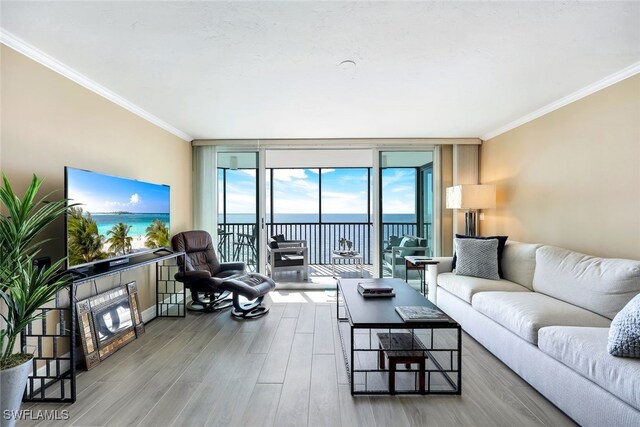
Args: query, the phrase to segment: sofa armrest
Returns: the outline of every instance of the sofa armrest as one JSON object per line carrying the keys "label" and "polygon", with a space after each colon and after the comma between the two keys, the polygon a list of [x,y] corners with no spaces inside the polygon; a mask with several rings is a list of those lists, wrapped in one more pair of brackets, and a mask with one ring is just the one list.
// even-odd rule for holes
{"label": "sofa armrest", "polygon": [[300,254],[307,253],[309,248],[305,247],[295,246],[297,247],[291,247],[274,249],[270,248],[268,249],[270,253],[271,253],[278,254],[276,253],[285,254]]}
{"label": "sofa armrest", "polygon": [[428,298],[432,303],[437,304],[437,276],[442,273],[451,272],[452,270],[452,257],[433,257],[433,261],[437,261],[437,264],[429,264],[427,268],[427,276],[428,294]]}
{"label": "sofa armrest", "polygon": [[289,240],[282,242],[278,242],[278,247],[280,248],[301,247],[306,247],[307,245],[307,241],[305,240]]}
{"label": "sofa armrest", "polygon": [[419,255],[426,255],[429,249],[428,247],[416,246],[417,247],[411,246],[392,246],[391,248],[391,252],[392,252],[394,256],[396,256],[400,257],[400,250],[405,250],[417,252],[423,253]]}
{"label": "sofa armrest", "polygon": [[432,260],[440,262],[431,266],[430,264],[429,268],[433,267],[437,268],[437,273],[439,274],[441,273],[452,272],[452,265],[453,257],[433,257]]}

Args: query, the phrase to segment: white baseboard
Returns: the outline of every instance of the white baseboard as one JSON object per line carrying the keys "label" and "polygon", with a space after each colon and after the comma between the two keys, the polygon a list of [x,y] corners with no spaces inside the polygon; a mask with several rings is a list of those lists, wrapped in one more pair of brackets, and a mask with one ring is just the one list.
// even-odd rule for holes
{"label": "white baseboard", "polygon": [[[146,324],[157,317],[157,304],[154,305],[146,309],[141,312],[142,322]],[[190,300],[190,294],[186,294],[185,308],[186,310],[186,305]],[[165,298],[163,303],[168,304],[170,303],[170,298]]]}
{"label": "white baseboard", "polygon": [[157,307],[155,304],[149,308],[141,312],[142,321],[143,323],[147,323],[151,320],[155,318],[157,314]]}

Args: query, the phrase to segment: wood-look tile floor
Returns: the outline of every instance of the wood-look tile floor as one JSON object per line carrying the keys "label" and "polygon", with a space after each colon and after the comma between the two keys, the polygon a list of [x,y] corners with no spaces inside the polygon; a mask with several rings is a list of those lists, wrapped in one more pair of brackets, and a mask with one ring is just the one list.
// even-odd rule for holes
{"label": "wood-look tile floor", "polygon": [[78,426],[392,426],[555,426],[575,425],[572,421],[468,335],[463,336],[463,396],[351,396],[335,319],[335,303],[331,303],[333,293],[320,291],[296,292],[279,291],[271,294],[271,312],[262,318],[248,321],[235,321],[228,311],[209,314],[189,313],[185,319],[158,319],[148,324],[145,335],[119,351],[94,369],[78,376],[78,399],[74,405],[47,404],[23,405],[23,409],[42,410],[67,409],[70,417],[67,421],[20,421],[19,426],[73,425]]}

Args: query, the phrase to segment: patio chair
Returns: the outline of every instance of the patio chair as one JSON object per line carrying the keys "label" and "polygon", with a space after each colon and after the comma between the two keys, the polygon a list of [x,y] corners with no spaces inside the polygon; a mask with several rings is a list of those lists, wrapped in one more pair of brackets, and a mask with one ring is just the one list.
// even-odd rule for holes
{"label": "patio chair", "polygon": [[392,277],[403,277],[403,273],[405,268],[405,261],[404,257],[409,255],[426,256],[429,252],[427,245],[427,239],[415,236],[406,235],[402,237],[396,236],[389,236],[389,240],[385,242],[386,244],[383,253],[383,264],[386,269],[391,271]]}
{"label": "patio chair", "polygon": [[241,256],[244,257],[245,252],[248,252],[247,257],[247,263],[253,265],[257,265],[257,258],[258,260],[257,252],[255,244],[256,243],[258,230],[257,227],[253,225],[251,234],[241,233],[237,233],[237,240],[234,244],[234,249],[233,256],[234,260],[239,260]]}
{"label": "patio chair", "polygon": [[267,274],[273,278],[275,273],[286,271],[295,271],[302,272],[303,280],[308,280],[308,249],[306,240],[286,240],[284,235],[276,235],[271,238],[267,247]]}

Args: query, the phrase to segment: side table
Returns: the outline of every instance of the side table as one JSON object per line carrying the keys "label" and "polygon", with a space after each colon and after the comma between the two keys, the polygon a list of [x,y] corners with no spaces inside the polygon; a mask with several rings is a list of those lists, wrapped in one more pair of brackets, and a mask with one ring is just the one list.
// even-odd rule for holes
{"label": "side table", "polygon": [[[427,266],[436,266],[440,262],[432,258],[420,256],[405,256],[405,282],[408,282],[408,270],[419,270],[421,281],[421,293],[428,295],[428,299],[434,303],[435,303],[435,299],[437,274],[437,268],[429,268],[429,276],[427,281],[425,271]],[[435,274],[431,273],[434,269]]]}
{"label": "side table", "polygon": [[364,265],[363,256],[360,254],[346,255],[342,255],[338,253],[332,252],[331,256],[332,272],[332,277],[336,277],[335,269],[336,261],[341,260],[354,260],[357,267],[359,267],[360,273],[360,278],[364,277]]}

